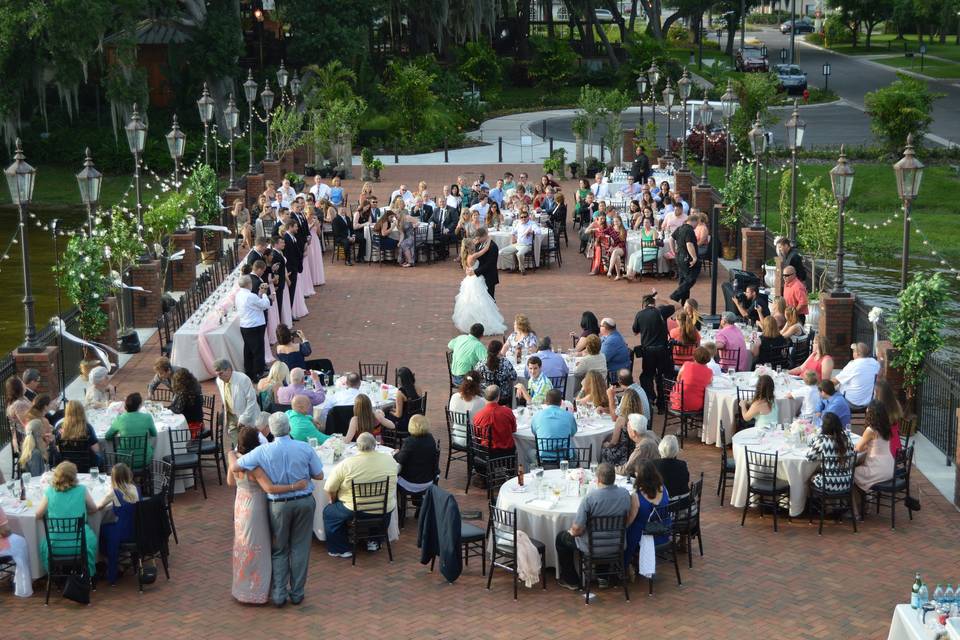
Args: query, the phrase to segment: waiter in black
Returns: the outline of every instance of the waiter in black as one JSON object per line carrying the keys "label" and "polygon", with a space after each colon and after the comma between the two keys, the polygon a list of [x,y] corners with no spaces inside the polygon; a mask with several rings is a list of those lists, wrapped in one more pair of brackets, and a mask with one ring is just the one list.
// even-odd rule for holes
{"label": "waiter in black", "polygon": [[698,278],[701,266],[698,259],[697,242],[694,226],[699,218],[695,216],[688,216],[685,222],[672,233],[675,248],[678,279],[678,287],[669,297],[676,301],[682,306],[689,297],[690,291]]}
{"label": "waiter in black", "polygon": [[[662,382],[663,375],[673,378],[673,365],[668,343],[668,333],[666,323],[662,314],[656,305],[656,289],[646,295],[642,299],[643,308],[636,314],[632,328],[634,334],[640,336],[640,344],[634,350],[636,357],[642,358],[642,371],[640,377],[640,383],[652,406],[655,402],[660,411],[664,411],[667,400],[663,393]],[[655,393],[654,381],[658,387]]]}

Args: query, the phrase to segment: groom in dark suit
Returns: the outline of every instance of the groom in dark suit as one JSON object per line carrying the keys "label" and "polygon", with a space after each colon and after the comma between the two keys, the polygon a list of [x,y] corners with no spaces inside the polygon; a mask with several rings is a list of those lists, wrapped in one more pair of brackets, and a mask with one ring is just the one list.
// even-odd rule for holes
{"label": "groom in dark suit", "polygon": [[490,245],[488,250],[482,255],[477,258],[477,262],[474,268],[475,275],[484,277],[489,295],[495,300],[495,288],[499,281],[497,268],[499,249],[496,243],[490,239],[486,227],[480,227],[477,231],[475,239],[476,243],[475,248],[477,251],[482,250],[486,243]]}

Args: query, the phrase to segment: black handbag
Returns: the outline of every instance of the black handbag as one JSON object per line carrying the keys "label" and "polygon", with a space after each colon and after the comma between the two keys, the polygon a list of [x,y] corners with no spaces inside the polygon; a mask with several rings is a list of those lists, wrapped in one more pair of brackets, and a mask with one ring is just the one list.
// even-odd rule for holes
{"label": "black handbag", "polygon": [[[644,527],[643,534],[646,535],[650,535],[655,537],[671,535],[672,532],[671,527],[664,522],[660,513],[659,508],[654,508],[649,517]],[[652,519],[656,516],[656,520]]]}
{"label": "black handbag", "polygon": [[72,601],[82,604],[90,604],[90,599],[91,585],[89,577],[85,575],[71,575],[66,578],[62,593],[63,597]]}

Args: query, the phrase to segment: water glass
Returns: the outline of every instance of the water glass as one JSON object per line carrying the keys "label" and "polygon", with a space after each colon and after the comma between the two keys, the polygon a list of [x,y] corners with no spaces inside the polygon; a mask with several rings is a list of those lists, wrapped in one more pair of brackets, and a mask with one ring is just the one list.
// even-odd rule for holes
{"label": "water glass", "polygon": [[22,482],[25,486],[29,486],[32,476],[29,472],[23,472],[21,475]]}
{"label": "water glass", "polygon": [[561,460],[559,463],[559,468],[564,478],[568,472],[569,468],[569,460]]}
{"label": "water glass", "polygon": [[735,368],[731,366],[732,367],[728,367],[727,372],[727,374],[731,377],[733,377],[735,373]]}
{"label": "water glass", "polygon": [[6,483],[6,487],[8,491],[9,494],[14,497],[19,497],[14,493],[16,485],[16,481],[12,480],[11,480]]}
{"label": "water glass", "polygon": [[595,478],[599,464],[595,461],[590,463],[590,470],[591,476]]}
{"label": "water glass", "polygon": [[780,364],[778,364],[776,368],[776,372],[779,377],[782,373],[782,365]]}
{"label": "water glass", "polygon": [[318,439],[316,438],[312,437],[308,438],[308,443],[311,448],[316,449],[318,446]]}
{"label": "water glass", "polygon": [[99,469],[96,467],[90,467],[89,472],[90,477],[91,481],[94,481],[98,479],[99,475]]}

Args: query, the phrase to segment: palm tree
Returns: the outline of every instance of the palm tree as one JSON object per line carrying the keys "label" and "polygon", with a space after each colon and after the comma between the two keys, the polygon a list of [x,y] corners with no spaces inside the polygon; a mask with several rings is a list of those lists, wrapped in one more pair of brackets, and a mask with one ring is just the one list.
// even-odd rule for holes
{"label": "palm tree", "polygon": [[344,66],[340,59],[334,59],[322,67],[316,64],[308,65],[304,70],[304,79],[305,85],[304,94],[310,107],[319,107],[327,104],[336,99],[346,100],[354,95],[354,88],[357,78],[354,71]]}

